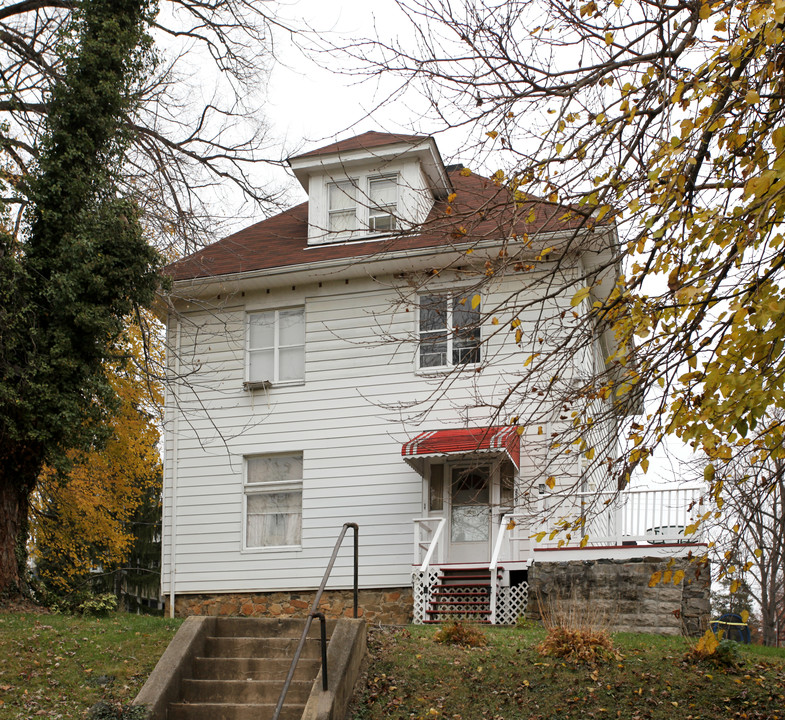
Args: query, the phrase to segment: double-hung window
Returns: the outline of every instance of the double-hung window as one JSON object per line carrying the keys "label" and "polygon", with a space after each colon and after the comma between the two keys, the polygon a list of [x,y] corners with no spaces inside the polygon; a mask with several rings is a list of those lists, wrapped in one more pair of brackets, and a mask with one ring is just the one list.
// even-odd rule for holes
{"label": "double-hung window", "polygon": [[303,458],[302,454],[290,455],[272,455],[247,457],[245,464],[245,548],[253,548],[299,546],[301,542]]}
{"label": "double-hung window", "polygon": [[333,232],[340,232],[357,230],[357,200],[356,195],[357,187],[355,181],[348,180],[328,184],[328,231]]}
{"label": "double-hung window", "polygon": [[480,304],[473,307],[471,297],[453,293],[436,295],[425,295],[420,297],[419,312],[419,368],[445,367],[479,363],[481,358]]}
{"label": "double-hung window", "polygon": [[368,220],[369,229],[373,232],[387,232],[395,230],[396,224],[398,183],[396,177],[382,177],[369,179],[369,197]]}
{"label": "double-hung window", "polygon": [[369,176],[365,175],[355,179],[350,179],[327,183],[327,228],[330,233],[353,233],[357,231],[376,233],[392,232],[397,226],[398,204],[398,176]]}
{"label": "double-hung window", "polygon": [[305,337],[304,308],[294,308],[247,313],[247,381],[250,386],[300,381],[304,380],[304,343]]}

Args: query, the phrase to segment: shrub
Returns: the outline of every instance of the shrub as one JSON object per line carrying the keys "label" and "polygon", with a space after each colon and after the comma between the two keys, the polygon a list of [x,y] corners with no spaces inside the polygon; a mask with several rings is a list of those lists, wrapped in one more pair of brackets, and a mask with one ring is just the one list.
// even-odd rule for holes
{"label": "shrub", "polygon": [[538,651],[543,655],[557,657],[578,664],[594,665],[622,659],[622,656],[614,646],[607,628],[607,620],[590,606],[573,596],[570,601],[564,602],[554,597],[546,610],[540,604],[540,612],[543,624],[547,631],[546,637],[538,646]]}
{"label": "shrub", "polygon": [[727,639],[719,639],[710,628],[685,655],[685,660],[693,662],[706,662],[717,667],[736,668],[745,662],[741,656],[737,642]]}
{"label": "shrub", "polygon": [[621,659],[621,655],[615,648],[607,631],[601,629],[583,628],[571,628],[555,625],[547,627],[547,637],[538,646],[538,651],[543,655],[563,658],[568,661],[581,664],[594,665]]}
{"label": "shrub", "polygon": [[480,647],[486,645],[487,640],[485,633],[476,627],[457,622],[454,622],[443,625],[434,635],[434,640],[441,643],[457,645],[468,647]]}
{"label": "shrub", "polygon": [[84,615],[95,616],[104,616],[116,612],[118,608],[118,602],[116,596],[110,593],[105,593],[97,596],[92,596],[85,600],[76,608],[78,612]]}

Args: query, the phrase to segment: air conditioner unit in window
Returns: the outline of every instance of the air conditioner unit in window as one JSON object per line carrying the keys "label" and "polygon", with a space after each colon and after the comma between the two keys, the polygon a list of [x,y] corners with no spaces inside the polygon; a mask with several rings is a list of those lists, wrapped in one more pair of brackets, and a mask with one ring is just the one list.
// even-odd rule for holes
{"label": "air conditioner unit in window", "polygon": [[272,386],[272,381],[268,380],[259,380],[255,381],[246,381],[242,384],[245,391],[251,391],[261,389],[266,389]]}
{"label": "air conditioner unit in window", "polygon": [[396,229],[396,219],[393,215],[388,214],[384,215],[374,216],[369,218],[369,227],[371,231],[378,232],[388,232]]}

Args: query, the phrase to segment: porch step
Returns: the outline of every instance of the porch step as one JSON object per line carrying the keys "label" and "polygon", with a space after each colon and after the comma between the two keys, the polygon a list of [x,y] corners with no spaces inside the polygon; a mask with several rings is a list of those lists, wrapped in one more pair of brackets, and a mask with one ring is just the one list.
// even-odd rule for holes
{"label": "porch step", "polygon": [[490,588],[490,581],[486,584],[472,584],[468,583],[456,584],[439,584],[433,587],[437,589],[447,591],[451,593],[472,591],[481,592],[488,592]]}
{"label": "porch step", "polygon": [[467,620],[473,622],[488,623],[490,619],[490,602],[491,582],[498,580],[499,572],[493,579],[490,571],[486,568],[465,568],[455,569],[443,568],[437,583],[434,587],[428,606],[425,610],[426,622],[435,623],[447,620]]}

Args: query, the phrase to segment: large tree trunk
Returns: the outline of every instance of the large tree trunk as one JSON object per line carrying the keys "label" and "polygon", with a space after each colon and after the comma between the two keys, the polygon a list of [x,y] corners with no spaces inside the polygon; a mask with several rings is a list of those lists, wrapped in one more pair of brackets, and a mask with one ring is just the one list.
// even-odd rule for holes
{"label": "large tree trunk", "polygon": [[29,499],[41,466],[39,455],[35,450],[13,446],[4,448],[0,453],[0,594],[19,592],[22,588],[23,572],[26,560],[27,520],[29,505]]}

